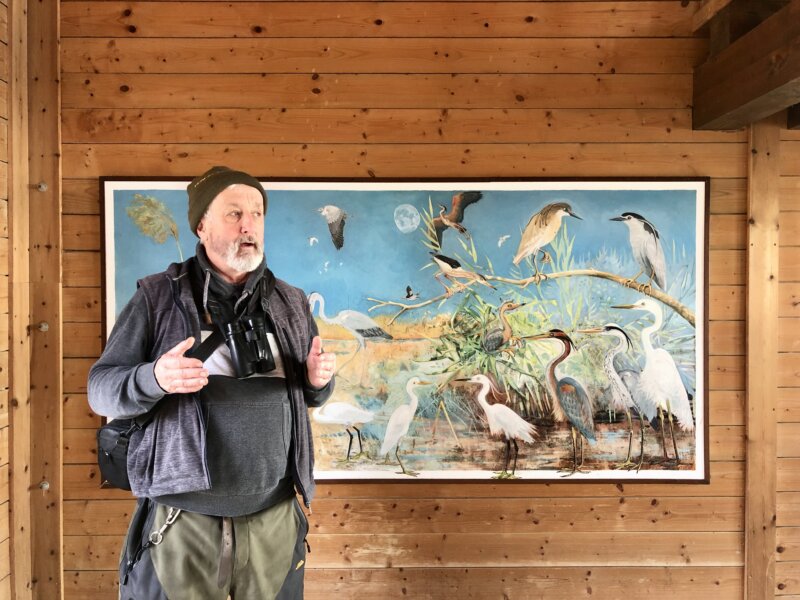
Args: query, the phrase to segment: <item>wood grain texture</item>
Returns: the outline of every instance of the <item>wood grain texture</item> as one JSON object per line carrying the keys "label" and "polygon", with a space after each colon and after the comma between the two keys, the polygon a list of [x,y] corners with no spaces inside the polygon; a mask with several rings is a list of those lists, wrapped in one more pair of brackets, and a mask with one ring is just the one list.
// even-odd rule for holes
{"label": "wood grain texture", "polygon": [[[590,4],[579,2],[463,2],[272,2],[268,3],[236,2],[219,3],[210,12],[206,3],[188,2],[141,2],[134,5],[122,2],[65,2],[62,8],[62,36],[67,37],[274,37],[405,37],[563,37],[691,37],[691,9],[682,7],[679,2],[595,2]],[[195,15],[193,19],[184,19],[185,14]]]}
{"label": "wood grain texture", "polygon": [[691,79],[690,75],[499,74],[312,74],[90,74],[65,74],[62,78],[62,108],[277,108],[449,108],[645,108],[682,109],[691,105]]}
{"label": "wood grain texture", "polygon": [[85,38],[65,38],[62,43],[64,73],[345,73],[624,73],[689,73],[705,57],[706,40],[687,38],[503,38],[479,39],[438,37],[432,38],[344,38],[326,37],[262,39],[208,39],[199,45],[195,39],[166,37],[155,39]]}

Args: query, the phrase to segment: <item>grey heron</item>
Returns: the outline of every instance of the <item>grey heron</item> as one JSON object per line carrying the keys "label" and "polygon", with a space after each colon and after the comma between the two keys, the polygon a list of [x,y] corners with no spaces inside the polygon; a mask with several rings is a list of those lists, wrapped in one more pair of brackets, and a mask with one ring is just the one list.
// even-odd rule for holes
{"label": "grey heron", "polygon": [[617,355],[632,347],[631,341],[626,332],[618,325],[610,323],[600,327],[578,330],[579,333],[590,334],[600,334],[615,339],[616,343],[604,357],[603,371],[610,384],[611,399],[614,410],[623,410],[627,417],[629,436],[627,456],[624,462],[619,464],[617,468],[631,468],[635,467],[638,472],[641,468],[644,456],[644,416],[640,424],[640,454],[639,461],[635,463],[631,461],[633,432],[631,409],[635,409],[641,417],[641,410],[634,398],[629,388],[622,379],[622,375],[615,369],[614,360]]}

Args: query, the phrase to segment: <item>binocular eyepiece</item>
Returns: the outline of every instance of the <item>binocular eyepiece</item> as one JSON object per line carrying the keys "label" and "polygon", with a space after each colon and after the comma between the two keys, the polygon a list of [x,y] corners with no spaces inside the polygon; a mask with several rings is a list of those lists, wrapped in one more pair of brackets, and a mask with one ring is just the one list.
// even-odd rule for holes
{"label": "binocular eyepiece", "polygon": [[229,349],[235,372],[237,378],[245,378],[257,373],[267,373],[272,371],[276,368],[275,361],[270,348],[264,318],[260,316],[243,316],[237,321],[233,321],[224,325],[223,330],[226,344]]}

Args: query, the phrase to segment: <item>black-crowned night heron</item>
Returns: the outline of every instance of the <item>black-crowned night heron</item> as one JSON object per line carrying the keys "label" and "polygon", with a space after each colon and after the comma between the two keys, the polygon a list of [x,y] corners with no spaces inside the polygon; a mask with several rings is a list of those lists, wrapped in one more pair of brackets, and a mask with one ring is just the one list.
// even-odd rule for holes
{"label": "black-crowned night heron", "polygon": [[326,219],[334,246],[339,250],[343,247],[344,241],[343,232],[348,214],[342,209],[334,205],[326,205],[316,210]]}
{"label": "black-crowned night heron", "polygon": [[517,250],[512,262],[517,266],[526,257],[531,256],[535,272],[534,277],[537,281],[546,276],[540,272],[536,259],[538,254],[541,250],[545,261],[549,261],[549,254],[542,248],[551,243],[559,231],[564,216],[571,216],[578,219],[582,219],[573,212],[569,204],[562,202],[548,204],[531,217],[524,230]]}
{"label": "black-crowned night heron", "polygon": [[440,280],[440,276],[443,276],[454,283],[461,291],[467,287],[458,279],[463,279],[467,281],[474,281],[492,289],[497,289],[490,284],[482,274],[477,273],[464,269],[458,261],[450,257],[432,252],[429,253],[432,255],[432,260],[436,263],[440,270],[435,276],[445,289],[448,297],[452,296],[453,290]]}
{"label": "black-crowned night heron", "polygon": [[657,413],[661,427],[661,435],[665,461],[669,461],[666,446],[664,412],[666,411],[671,432],[676,463],[681,463],[675,437],[673,415],[676,419],[682,431],[694,431],[694,423],[691,405],[688,395],[675,362],[671,355],[664,348],[654,348],[651,337],[663,326],[663,313],[659,304],[651,298],[643,298],[633,304],[613,306],[620,309],[643,310],[649,312],[654,318],[653,324],[641,329],[641,344],[645,354],[645,365],[639,377],[640,404],[644,416]]}
{"label": "black-crowned night heron", "polygon": [[500,306],[498,310],[498,315],[499,323],[487,330],[481,342],[484,351],[489,352],[494,352],[500,349],[507,344],[513,339],[513,331],[504,313],[515,310],[525,305],[525,303],[517,303],[510,301],[505,301]]}
{"label": "black-crowned night heron", "polygon": [[609,220],[623,222],[628,226],[632,251],[635,260],[640,266],[640,271],[627,281],[630,286],[639,285],[636,280],[644,272],[649,278],[648,283],[644,284],[643,288],[651,288],[653,280],[662,290],[666,290],[666,262],[659,234],[654,225],[642,216],[632,212],[626,212]]}
{"label": "black-crowned night heron", "polygon": [[[501,438],[505,443],[506,452],[503,470],[495,475],[497,479],[510,479],[515,478],[515,473],[519,451],[518,441],[533,444],[536,433],[535,427],[526,421],[510,408],[502,404],[489,404],[486,399],[492,385],[490,380],[486,375],[478,374],[468,379],[461,379],[457,381],[467,381],[481,385],[477,399],[486,416],[489,427],[490,435]],[[515,450],[512,471],[508,473],[508,468],[510,457],[510,449],[512,442]]]}
{"label": "black-crowned night heron", "polygon": [[353,435],[349,428],[353,429],[357,432],[359,444],[359,453],[356,458],[363,455],[363,446],[361,433],[357,425],[368,423],[374,419],[374,414],[362,408],[343,402],[328,402],[321,407],[315,408],[312,415],[315,422],[326,425],[339,425],[344,427],[349,436],[349,440],[345,462],[349,462],[353,440]]}
{"label": "black-crowned night heron", "polygon": [[[567,476],[571,475],[580,470],[583,465],[583,439],[586,438],[592,444],[596,442],[592,403],[583,386],[576,380],[570,377],[565,377],[557,379],[555,370],[557,366],[567,358],[575,347],[571,338],[563,331],[559,329],[553,329],[545,333],[528,337],[533,340],[553,339],[560,341],[563,345],[563,352],[550,361],[545,369],[547,388],[553,400],[559,405],[571,428],[573,456],[573,465]],[[580,441],[580,462],[578,462],[578,445]]]}
{"label": "black-crowned night heron", "polygon": [[399,454],[400,444],[408,432],[411,423],[418,407],[418,398],[413,388],[417,386],[430,384],[417,377],[413,377],[406,383],[406,390],[411,402],[397,407],[391,415],[385,432],[384,439],[378,454],[379,457],[384,457],[393,449],[403,474],[414,476],[419,475],[415,471],[407,470],[403,464]]}
{"label": "black-crowned night heron", "polygon": [[483,196],[482,192],[471,191],[457,193],[452,198],[450,211],[445,214],[446,206],[440,204],[440,209],[439,216],[433,219],[433,226],[436,233],[438,248],[442,249],[442,238],[445,230],[452,228],[469,238],[468,232],[461,224],[463,220],[466,207],[480,200]]}
{"label": "black-crowned night heron", "polygon": [[[629,433],[629,441],[626,459],[616,467],[618,468],[634,468],[638,471],[641,467],[644,455],[644,418],[641,414],[641,410],[628,387],[624,382],[621,375],[614,366],[614,360],[617,355],[632,347],[631,341],[626,332],[618,325],[610,323],[600,327],[578,330],[579,333],[588,334],[598,334],[616,339],[616,343],[605,356],[603,366],[603,371],[610,384],[611,406],[614,410],[624,411],[627,417]],[[640,454],[639,461],[635,463],[631,461],[633,433],[632,408],[642,418],[640,429]]]}

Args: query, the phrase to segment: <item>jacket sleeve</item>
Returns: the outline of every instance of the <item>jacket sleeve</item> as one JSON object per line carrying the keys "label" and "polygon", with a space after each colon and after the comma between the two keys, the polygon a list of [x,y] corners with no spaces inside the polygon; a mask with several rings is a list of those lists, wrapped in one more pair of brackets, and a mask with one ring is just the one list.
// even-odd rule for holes
{"label": "jacket sleeve", "polygon": [[[308,380],[308,374],[304,362],[303,367],[303,379],[304,383],[303,387],[304,397],[306,404],[311,407],[316,407],[320,406],[326,402],[332,394],[335,386],[335,377],[332,378],[325,387],[317,389],[312,386]],[[310,351],[311,345],[314,337],[318,335],[318,328],[309,308],[305,293],[302,297],[305,308],[305,313],[308,324],[309,338],[307,342],[306,355]]]}
{"label": "jacket sleeve", "polygon": [[88,401],[93,411],[100,415],[111,418],[132,418],[148,412],[166,393],[158,384],[154,374],[155,362],[150,360],[150,344],[149,323],[150,313],[146,298],[140,288],[136,292],[120,314],[113,328],[101,357],[90,369],[88,380]]}

